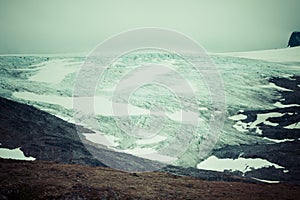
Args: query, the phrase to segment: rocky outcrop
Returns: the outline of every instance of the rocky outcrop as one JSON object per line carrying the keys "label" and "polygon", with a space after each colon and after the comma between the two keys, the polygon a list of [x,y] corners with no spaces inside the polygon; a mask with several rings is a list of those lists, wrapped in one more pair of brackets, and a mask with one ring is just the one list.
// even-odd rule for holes
{"label": "rocky outcrop", "polygon": [[288,44],[289,48],[290,47],[300,46],[300,32],[293,32],[290,37]]}
{"label": "rocky outcrop", "polygon": [[219,158],[226,158],[237,159],[241,154],[243,158],[261,158],[277,164],[284,167],[284,169],[277,169],[273,167],[266,167],[250,171],[245,173],[243,177],[254,177],[265,180],[278,180],[282,182],[289,182],[300,183],[300,164],[299,159],[300,153],[300,141],[296,141],[284,142],[272,144],[253,144],[245,145],[229,146],[219,149],[214,150],[213,154]]}
{"label": "rocky outcrop", "polygon": [[[267,119],[269,123],[262,122],[256,125],[256,128],[249,129],[249,131],[242,134],[255,134],[257,137],[268,138],[272,140],[266,143],[246,144],[242,144],[234,146],[228,146],[218,149],[214,149],[212,153],[219,158],[227,158],[236,159],[240,156],[244,158],[261,158],[284,167],[284,169],[277,169],[273,167],[266,167],[259,169],[249,171],[244,174],[245,177],[254,177],[267,180],[276,180],[290,182],[300,183],[300,159],[299,161],[300,153],[300,129],[295,126],[300,122],[300,98],[299,100],[300,92],[300,76],[292,76],[288,78],[276,77],[270,79],[269,81],[279,87],[288,89],[289,90],[278,91],[281,97],[279,100],[283,106],[282,108],[278,108],[262,110],[251,110],[243,111],[242,114],[247,116],[247,118],[240,121],[244,123],[250,124],[257,120],[257,114],[281,113],[283,116],[271,117]],[[260,135],[256,133],[257,128],[261,131]],[[285,128],[289,126],[293,128]]]}
{"label": "rocky outcrop", "polygon": [[69,123],[57,117],[28,105],[16,102],[0,97],[0,139],[1,147],[12,149],[20,147],[26,156],[30,156],[39,160],[56,161],[54,162],[73,164],[80,164],[92,166],[105,166],[107,164],[99,161],[105,160],[109,162],[110,166],[116,166],[120,165],[129,171],[135,170],[140,171],[151,171],[160,168],[160,163],[123,153],[112,151],[98,144],[93,143],[85,139],[85,138],[81,133],[92,132],[91,130]]}
{"label": "rocky outcrop", "polygon": [[26,156],[31,156],[39,160],[45,160],[54,161],[62,163],[73,163],[90,165],[95,166],[105,166],[104,164],[93,158],[82,143],[77,133],[75,125],[66,122],[54,116],[30,106],[12,101],[4,98],[0,98],[0,129],[1,147],[12,149],[20,147]]}

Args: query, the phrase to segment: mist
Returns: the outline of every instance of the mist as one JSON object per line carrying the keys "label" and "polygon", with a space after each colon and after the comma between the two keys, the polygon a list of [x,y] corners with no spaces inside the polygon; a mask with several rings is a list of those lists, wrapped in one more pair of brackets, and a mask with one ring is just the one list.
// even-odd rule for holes
{"label": "mist", "polygon": [[161,1],[157,0],[147,1],[135,0],[119,1],[115,0],[105,1],[76,1],[66,0],[40,1],[36,0],[20,1],[14,0],[8,1],[0,0],[0,54],[29,53],[62,53],[87,52],[106,39],[121,32],[142,27],[156,27],[174,30],[184,34],[195,40],[210,52],[220,52],[243,51],[282,48],[286,47],[291,32],[300,30],[300,10],[300,0],[229,0],[225,1],[219,0],[185,0],[173,1],[169,0]]}

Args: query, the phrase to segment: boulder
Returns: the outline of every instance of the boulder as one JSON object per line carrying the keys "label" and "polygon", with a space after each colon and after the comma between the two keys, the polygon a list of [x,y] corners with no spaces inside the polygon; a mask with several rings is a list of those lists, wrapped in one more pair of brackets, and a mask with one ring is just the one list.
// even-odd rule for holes
{"label": "boulder", "polygon": [[300,46],[300,32],[293,32],[290,37],[288,44],[288,47],[291,47]]}

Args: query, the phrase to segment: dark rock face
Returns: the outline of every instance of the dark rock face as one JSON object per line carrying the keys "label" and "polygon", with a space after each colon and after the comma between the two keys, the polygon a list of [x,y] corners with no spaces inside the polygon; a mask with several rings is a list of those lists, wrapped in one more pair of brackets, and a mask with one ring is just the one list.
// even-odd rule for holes
{"label": "dark rock face", "polygon": [[11,149],[20,147],[26,156],[31,156],[39,160],[48,160],[63,163],[70,163],[85,164],[95,166],[106,166],[94,158],[86,149],[82,143],[77,132],[75,125],[66,122],[54,116],[30,106],[12,101],[4,98],[0,98],[0,131],[1,147]]}
{"label": "dark rock face", "polygon": [[279,164],[279,165],[284,167],[288,171],[284,174],[283,169],[277,169],[273,167],[266,167],[259,169],[249,171],[245,173],[244,177],[254,177],[266,180],[278,180],[284,182],[289,182],[300,183],[300,165],[299,161],[300,151],[300,141],[293,141],[291,142],[285,142],[274,144],[256,144],[248,145],[230,146],[220,149],[216,150],[215,149],[213,153],[219,158],[230,158],[234,159],[238,158],[241,153],[243,158],[260,158],[265,159],[273,163]]}
{"label": "dark rock face", "polygon": [[288,44],[289,48],[290,47],[300,46],[300,32],[293,32],[290,37]]}
{"label": "dark rock face", "polygon": [[0,97],[0,139],[1,147],[12,149],[20,147],[26,156],[31,156],[39,160],[56,161],[54,162],[73,164],[80,164],[92,166],[106,166],[107,164],[99,161],[106,160],[109,166],[118,166],[122,165],[124,170],[150,171],[161,167],[160,163],[123,153],[112,151],[98,144],[93,143],[85,139],[82,133],[92,133],[93,131],[67,122],[46,112],[37,109],[31,106],[19,103]]}
{"label": "dark rock face", "polygon": [[284,167],[284,169],[277,169],[273,167],[266,167],[259,169],[249,171],[244,174],[245,177],[254,177],[266,180],[277,180],[287,182],[291,182],[300,183],[300,139],[300,128],[288,129],[284,127],[300,123],[300,99],[299,100],[300,92],[300,76],[293,76],[289,78],[281,78],[275,77],[270,79],[269,82],[273,83],[277,86],[291,90],[289,91],[279,91],[281,98],[279,101],[287,107],[264,110],[251,110],[245,111],[242,113],[248,117],[241,121],[245,123],[253,123],[257,118],[257,114],[280,113],[283,115],[279,117],[271,117],[267,120],[277,125],[274,126],[261,123],[256,126],[263,132],[258,135],[254,130],[250,130],[245,134],[254,134],[259,137],[265,137],[277,140],[284,140],[278,143],[254,144],[232,146],[228,146],[218,149],[213,150],[213,154],[219,158],[230,158],[235,159],[239,157],[248,158],[261,158]]}

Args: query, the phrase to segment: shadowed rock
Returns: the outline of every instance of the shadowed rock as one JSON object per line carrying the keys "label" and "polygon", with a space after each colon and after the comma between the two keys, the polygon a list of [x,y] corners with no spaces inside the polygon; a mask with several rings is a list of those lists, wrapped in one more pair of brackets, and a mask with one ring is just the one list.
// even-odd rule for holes
{"label": "shadowed rock", "polygon": [[288,47],[291,47],[300,46],[300,32],[293,32],[290,37],[288,44]]}
{"label": "shadowed rock", "polygon": [[[123,166],[123,170],[128,171],[150,171],[161,168],[160,163],[123,153],[113,151],[108,149],[104,146],[86,140],[82,133],[87,132],[94,132],[87,129],[67,122],[57,117],[28,105],[23,104],[0,97],[0,129],[1,147],[12,149],[20,147],[26,156],[31,156],[39,160],[55,161],[60,163],[79,164],[94,166],[107,166],[114,167]],[[106,161],[105,163],[101,161]]]}

